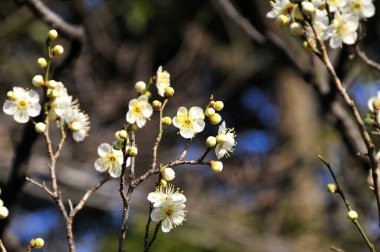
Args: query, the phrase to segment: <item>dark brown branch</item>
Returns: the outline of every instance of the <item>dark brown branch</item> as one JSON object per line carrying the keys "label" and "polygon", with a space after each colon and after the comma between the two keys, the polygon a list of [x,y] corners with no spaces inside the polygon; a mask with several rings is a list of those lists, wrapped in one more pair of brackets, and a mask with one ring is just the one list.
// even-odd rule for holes
{"label": "dark brown branch", "polygon": [[380,71],[380,64],[374,61],[367,57],[367,56],[364,51],[361,50],[358,44],[356,45],[355,46],[355,51],[358,56],[369,66],[375,69],[376,70]]}

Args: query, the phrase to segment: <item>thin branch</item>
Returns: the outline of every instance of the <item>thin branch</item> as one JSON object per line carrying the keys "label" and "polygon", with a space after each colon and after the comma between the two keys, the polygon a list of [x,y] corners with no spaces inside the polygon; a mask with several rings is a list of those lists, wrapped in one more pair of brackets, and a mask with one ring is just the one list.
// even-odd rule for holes
{"label": "thin branch", "polygon": [[144,252],[150,251],[149,250],[150,248],[155,240],[156,240],[158,232],[161,226],[162,222],[161,220],[156,226],[154,231],[153,236],[147,247],[144,250]]}
{"label": "thin branch", "polygon": [[355,46],[355,51],[358,56],[369,66],[375,69],[376,70],[380,71],[380,64],[374,61],[367,57],[367,56],[364,51],[361,50],[359,44],[358,44],[356,45]]}
{"label": "thin branch", "polygon": [[255,41],[260,44],[264,44],[267,41],[264,35],[263,35],[246,19],[239,14],[239,13],[231,3],[229,0],[218,0],[220,4],[223,8],[227,16],[229,17],[239,26]]}
{"label": "thin branch", "polygon": [[45,183],[46,182],[42,182],[42,183],[35,180],[29,177],[24,178],[29,182],[41,188],[47,192],[50,196],[54,198],[54,195],[52,191],[48,188],[47,187]]}
{"label": "thin branch", "polygon": [[330,249],[330,251],[337,252],[345,252],[345,251],[341,249],[334,246],[331,246]]}
{"label": "thin branch", "polygon": [[7,251],[1,239],[0,241],[0,252],[7,252]]}
{"label": "thin branch", "polygon": [[212,148],[208,147],[202,156],[196,161],[201,162],[202,162],[207,155],[210,151]]}
{"label": "thin branch", "polygon": [[[352,211],[352,208],[349,203],[340,185],[330,164],[320,155],[319,154],[319,158],[324,164],[328,169],[334,181],[337,188],[337,193],[339,194],[343,201],[348,211]],[[375,252],[374,244],[371,242],[363,229],[357,218],[352,220],[352,221],[358,230],[365,242],[371,252]]]}
{"label": "thin branch", "polygon": [[190,138],[187,142],[184,149],[179,158],[179,160],[183,160],[186,156],[188,152],[188,150],[192,142],[192,138]]}

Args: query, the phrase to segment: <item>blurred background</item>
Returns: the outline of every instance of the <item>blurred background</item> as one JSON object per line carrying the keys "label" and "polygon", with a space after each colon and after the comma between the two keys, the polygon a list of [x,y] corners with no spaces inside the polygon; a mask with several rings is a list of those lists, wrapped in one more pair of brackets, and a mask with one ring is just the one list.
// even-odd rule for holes
{"label": "blurred background", "polygon": [[[89,113],[91,121],[90,135],[80,144],[68,138],[57,166],[58,175],[64,198],[77,202],[84,192],[104,176],[95,171],[93,166],[99,144],[113,141],[115,131],[122,128],[130,99],[135,97],[134,85],[138,80],[148,81],[160,65],[169,71],[176,94],[167,106],[166,115],[174,117],[179,106],[205,106],[211,94],[224,102],[225,108],[221,113],[228,127],[234,127],[237,133],[237,147],[231,158],[225,159],[223,172],[215,175],[206,166],[178,167],[174,184],[183,190],[187,198],[187,215],[185,223],[166,234],[160,232],[151,251],[330,251],[331,246],[347,251],[368,251],[355,227],[346,219],[346,211],[340,199],[326,191],[326,184],[332,180],[326,169],[316,157],[321,154],[332,163],[334,169],[371,240],[380,247],[376,203],[367,182],[368,170],[367,160],[361,154],[365,149],[350,115],[334,90],[330,88],[328,75],[318,60],[302,48],[302,42],[290,36],[286,28],[275,27],[272,20],[264,18],[270,7],[269,1],[242,0],[231,3],[225,0],[200,1],[146,0],[133,1],[101,0],[45,0],[44,4],[79,32],[72,35],[57,28],[61,35],[58,40],[65,48],[65,55],[55,62],[54,78],[64,83],[73,97],[79,99],[82,109]],[[5,189],[13,177],[13,188],[0,196],[12,201],[9,222],[0,220],[2,236],[10,251],[22,251],[31,238],[43,237],[47,251],[66,251],[64,222],[52,200],[41,189],[17,179],[25,175],[48,181],[46,148],[42,137],[35,138],[32,125],[17,125],[10,116],[0,113],[0,186]],[[2,100],[14,85],[32,89],[31,78],[41,72],[36,63],[37,58],[45,55],[46,32],[52,27],[48,17],[42,18],[32,0],[4,1],[0,3],[0,87]],[[118,180],[112,180],[93,195],[75,220],[74,227],[78,252],[117,250],[122,205],[118,190]],[[364,65],[352,48],[330,52],[337,71],[365,116],[368,98],[378,94],[380,73]],[[154,179],[147,181],[133,193],[126,249],[130,251],[142,251],[144,231],[149,208],[147,194],[154,190]],[[157,133],[157,114],[146,126],[137,132],[136,141],[139,148],[136,169],[139,175],[150,167],[153,143]],[[175,126],[165,127],[163,142],[159,149],[159,163],[166,163],[177,158],[187,142],[178,135]],[[375,60],[380,60],[379,33],[380,15],[375,14],[363,28],[362,49]],[[217,132],[217,127],[209,127],[192,142],[187,159],[196,159],[205,151],[204,140]],[[205,160],[216,159],[212,151]],[[21,170],[11,172],[15,166]]]}

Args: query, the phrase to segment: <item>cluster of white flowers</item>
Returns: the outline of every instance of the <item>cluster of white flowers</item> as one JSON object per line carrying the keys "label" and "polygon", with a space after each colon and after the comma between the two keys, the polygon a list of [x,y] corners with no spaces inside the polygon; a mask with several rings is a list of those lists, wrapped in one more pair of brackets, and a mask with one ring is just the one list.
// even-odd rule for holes
{"label": "cluster of white flowers", "polygon": [[176,226],[181,225],[185,218],[186,211],[184,210],[186,206],[185,204],[186,200],[185,196],[177,190],[174,189],[174,186],[169,184],[165,187],[161,186],[157,187],[155,192],[150,192],[147,198],[152,204],[154,208],[150,216],[153,222],[161,222],[161,227],[162,231],[166,233]]}
{"label": "cluster of white flowers", "polygon": [[[320,39],[325,41],[329,40],[329,44],[331,48],[336,48],[341,47],[343,43],[351,45],[356,42],[358,35],[357,31],[359,27],[359,22],[375,15],[375,7],[372,0],[271,0],[272,10],[266,14],[268,18],[276,19],[276,23],[283,26],[290,25],[291,34],[298,36],[302,36],[306,34],[307,39],[311,39],[315,37],[315,31]],[[313,30],[308,23],[305,27],[304,17],[306,16],[310,19],[315,29]]]}

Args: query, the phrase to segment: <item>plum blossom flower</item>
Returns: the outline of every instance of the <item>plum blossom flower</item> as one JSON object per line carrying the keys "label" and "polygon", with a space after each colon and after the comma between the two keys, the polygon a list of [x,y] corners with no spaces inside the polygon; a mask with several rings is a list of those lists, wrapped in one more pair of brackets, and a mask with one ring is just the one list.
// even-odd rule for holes
{"label": "plum blossom flower", "polygon": [[69,129],[73,132],[72,135],[73,139],[77,142],[83,141],[86,136],[87,136],[90,129],[90,127],[89,116],[83,112],[78,109],[80,108],[76,108],[66,112],[65,115],[65,120],[68,125]]}
{"label": "plum blossom flower", "polygon": [[373,106],[373,102],[376,101],[380,101],[380,91],[378,91],[377,94],[378,95],[374,97],[370,97],[367,103],[368,105],[369,110],[373,112],[374,111]]}
{"label": "plum blossom flower", "polygon": [[184,107],[180,107],[177,112],[177,117],[176,115],[173,119],[173,125],[178,128],[180,129],[180,133],[182,137],[187,138],[191,138],[195,136],[195,135],[203,130],[205,126],[204,118],[205,118],[202,108],[195,106],[190,108],[190,110],[188,110]]}
{"label": "plum blossom flower", "polygon": [[30,117],[35,117],[39,115],[41,110],[41,106],[39,103],[39,97],[38,93],[33,90],[26,90],[20,87],[14,87],[12,91],[8,92],[8,96],[9,100],[6,100],[3,106],[3,112],[9,115],[12,115],[15,121],[19,123],[24,123],[28,122]]}
{"label": "plum blossom flower", "polygon": [[358,18],[363,19],[372,17],[375,13],[375,7],[372,1],[373,0],[351,0],[349,1],[348,1],[346,6],[343,8],[343,12],[350,13],[351,13],[357,16]]}
{"label": "plum blossom flower", "polygon": [[235,136],[236,136],[234,131],[235,130],[226,128],[225,124],[224,120],[223,122],[219,127],[218,134],[216,138],[217,142],[217,144],[215,148],[215,153],[218,159],[219,159],[225,156],[228,157],[230,152],[231,153],[232,153],[234,149],[232,148],[236,145]]}
{"label": "plum blossom flower", "polygon": [[147,119],[148,119],[152,116],[153,110],[152,106],[148,101],[148,97],[145,95],[141,95],[136,99],[132,99],[129,103],[129,110],[127,113],[126,118],[127,122],[132,123],[130,124],[136,123],[139,128],[143,127],[146,123]]}
{"label": "plum blossom flower", "polygon": [[162,71],[162,66],[160,66],[157,71],[156,76],[157,76],[156,85],[158,90],[158,94],[163,97],[164,97],[165,93],[165,88],[169,87],[170,85],[170,74],[166,71]]}
{"label": "plum blossom flower", "polygon": [[271,1],[272,10],[268,12],[266,16],[273,19],[278,18],[280,15],[284,15],[289,17],[290,19],[291,15],[291,14],[294,9],[295,5],[288,0],[273,0],[275,1]]}
{"label": "plum blossom flower", "polygon": [[174,191],[174,187],[171,184],[164,188],[158,187],[155,192],[148,194],[148,200],[152,203],[154,208],[150,216],[153,222],[158,222],[162,221],[162,225],[161,228],[163,232],[167,233],[173,228],[177,226],[182,224],[185,219],[186,210],[184,210],[186,206],[184,203],[186,202],[186,198],[183,194],[178,191]]}
{"label": "plum blossom flower", "polygon": [[357,39],[357,30],[359,26],[359,22],[358,18],[354,15],[349,13],[342,14],[342,16],[339,12],[335,12],[335,17],[327,31],[330,37],[330,43],[329,43],[331,48],[336,48],[341,47],[343,43],[351,45],[354,44]]}
{"label": "plum blossom flower", "polygon": [[[107,143],[101,143],[103,144],[99,145],[98,150],[99,157],[95,162],[94,166],[97,171],[102,172],[108,171],[108,172],[111,176],[115,178],[120,177],[122,168],[123,160],[123,153],[121,150],[117,150],[113,149],[111,145]],[[129,166],[130,164],[130,158],[128,158],[125,165]]]}
{"label": "plum blossom flower", "polygon": [[329,11],[333,13],[338,11],[342,8],[347,4],[347,0],[328,0],[326,1],[329,7]]}

